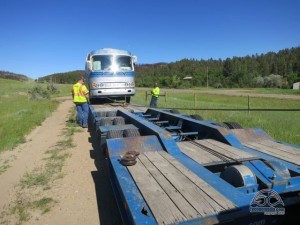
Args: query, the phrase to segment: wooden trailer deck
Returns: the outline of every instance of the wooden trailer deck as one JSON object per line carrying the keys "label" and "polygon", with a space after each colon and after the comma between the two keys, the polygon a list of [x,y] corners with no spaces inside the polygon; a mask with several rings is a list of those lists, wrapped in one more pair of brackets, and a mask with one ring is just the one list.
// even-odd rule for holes
{"label": "wooden trailer deck", "polygon": [[188,169],[176,159],[164,151],[156,151],[154,152],[144,152],[138,156],[136,165],[127,167],[155,218],[158,224],[172,224],[178,222],[186,221],[197,218],[203,218],[207,216],[214,215],[237,208],[233,203]]}
{"label": "wooden trailer deck", "polygon": [[181,142],[177,143],[177,144],[181,151],[192,159],[200,164],[205,165],[213,163],[217,163],[222,162],[224,161],[218,157],[210,152],[208,151],[212,151],[224,155],[227,160],[232,161],[230,160],[235,160],[242,161],[256,158],[256,156],[226,144],[216,141],[212,139],[208,139],[204,140],[200,140],[194,141],[197,143],[196,144],[192,142],[186,141],[188,142]]}
{"label": "wooden trailer deck", "polygon": [[243,145],[249,148],[268,154],[280,159],[293,163],[297,165],[300,165],[300,153],[299,149],[290,146],[284,145],[274,141],[270,140],[261,140],[257,142],[249,142],[243,143]]}

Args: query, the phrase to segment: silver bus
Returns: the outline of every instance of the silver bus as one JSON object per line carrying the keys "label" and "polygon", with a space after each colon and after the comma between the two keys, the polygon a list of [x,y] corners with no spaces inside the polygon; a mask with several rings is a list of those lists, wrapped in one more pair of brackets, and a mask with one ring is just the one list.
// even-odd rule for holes
{"label": "silver bus", "polygon": [[135,78],[134,65],[137,61],[137,57],[131,54],[129,51],[109,48],[103,48],[105,49],[96,50],[89,53],[86,58],[85,72],[85,76],[86,84],[89,89],[89,97],[91,104],[95,100],[101,98],[116,100],[124,99],[128,104],[130,101],[130,97],[135,94]]}

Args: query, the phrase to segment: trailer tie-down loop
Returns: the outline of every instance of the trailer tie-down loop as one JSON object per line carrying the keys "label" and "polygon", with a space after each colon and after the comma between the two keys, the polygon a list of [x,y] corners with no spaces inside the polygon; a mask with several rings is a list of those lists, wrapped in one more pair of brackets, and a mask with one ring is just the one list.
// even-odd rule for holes
{"label": "trailer tie-down loop", "polygon": [[127,151],[123,156],[121,160],[121,164],[125,166],[132,166],[136,164],[137,163],[136,158],[140,153],[136,151],[132,150],[134,151]]}

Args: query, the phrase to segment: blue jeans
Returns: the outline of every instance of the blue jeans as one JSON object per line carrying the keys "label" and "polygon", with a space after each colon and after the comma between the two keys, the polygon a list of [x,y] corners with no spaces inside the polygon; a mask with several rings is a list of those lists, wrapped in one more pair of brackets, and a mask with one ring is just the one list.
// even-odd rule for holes
{"label": "blue jeans", "polygon": [[150,104],[150,108],[157,108],[157,101],[158,97],[152,96]]}
{"label": "blue jeans", "polygon": [[87,126],[88,120],[88,111],[89,113],[88,103],[74,103],[76,104],[77,114],[77,123],[81,126]]}

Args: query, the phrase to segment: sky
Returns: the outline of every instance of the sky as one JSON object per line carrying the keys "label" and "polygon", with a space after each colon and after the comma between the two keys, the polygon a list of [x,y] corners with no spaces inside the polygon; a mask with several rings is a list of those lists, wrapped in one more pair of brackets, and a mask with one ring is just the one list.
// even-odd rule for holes
{"label": "sky", "polygon": [[85,60],[87,53],[93,50],[104,48],[116,48],[131,51],[138,59],[138,64],[149,64],[161,62],[174,62],[184,59],[224,59],[236,56],[240,57],[255,54],[263,54],[271,51],[276,52],[283,49],[300,46],[300,0],[152,0],[0,0],[0,70],[23,74],[34,79],[55,73],[77,70],[84,70]]}

